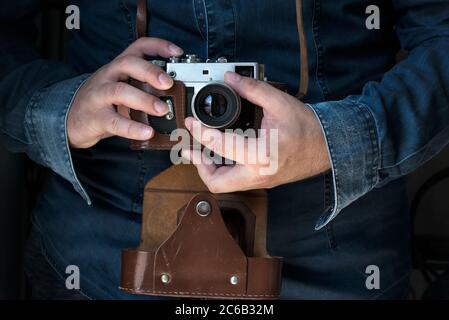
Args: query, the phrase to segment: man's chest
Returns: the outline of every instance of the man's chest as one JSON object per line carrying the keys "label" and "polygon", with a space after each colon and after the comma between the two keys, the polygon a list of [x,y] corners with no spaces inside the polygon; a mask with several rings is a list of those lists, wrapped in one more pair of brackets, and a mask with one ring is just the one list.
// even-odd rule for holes
{"label": "man's chest", "polygon": [[[149,36],[158,37],[172,41],[180,46],[187,52],[198,54],[202,59],[213,59],[224,56],[230,61],[256,61],[267,65],[267,74],[270,79],[287,83],[293,88],[297,88],[299,77],[299,40],[297,26],[296,0],[254,0],[149,0],[148,4],[149,12]],[[302,11],[309,59],[309,69],[316,72],[316,78],[312,79],[310,91],[318,99],[325,99],[326,92],[340,91],[368,72],[379,74],[379,69],[390,67],[396,48],[393,44],[395,39],[393,30],[394,14],[390,0],[302,0],[303,7]],[[85,58],[72,63],[81,71],[89,72],[110,61],[124,50],[135,38],[137,0],[99,0],[93,1],[77,0],[72,2],[80,7],[81,15],[81,29],[73,33],[72,50],[73,56]],[[347,77],[343,74],[347,66],[356,59],[369,60],[376,51],[386,56],[376,64],[366,67],[361,62],[359,70],[353,70],[355,76]],[[370,30],[366,25],[369,14],[368,8],[374,5],[379,8],[380,29]]]}

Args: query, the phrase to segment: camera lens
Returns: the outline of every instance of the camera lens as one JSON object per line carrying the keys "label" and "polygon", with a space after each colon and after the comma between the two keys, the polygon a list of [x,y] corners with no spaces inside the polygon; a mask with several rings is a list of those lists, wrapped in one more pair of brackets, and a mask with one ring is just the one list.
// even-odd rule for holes
{"label": "camera lens", "polygon": [[223,116],[226,112],[227,108],[227,102],[226,98],[222,95],[217,93],[212,93],[204,98],[202,101],[198,101],[199,104],[210,117],[219,117]]}
{"label": "camera lens", "polygon": [[194,116],[206,126],[213,128],[224,129],[232,126],[239,117],[241,109],[241,103],[240,98],[233,89],[224,84],[216,83],[205,86],[201,89],[193,100],[192,103],[192,109]]}

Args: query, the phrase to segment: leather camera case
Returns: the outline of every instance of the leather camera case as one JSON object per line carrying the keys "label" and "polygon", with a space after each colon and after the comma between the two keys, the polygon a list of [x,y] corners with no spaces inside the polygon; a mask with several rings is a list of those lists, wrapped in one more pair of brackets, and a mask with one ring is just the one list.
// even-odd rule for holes
{"label": "leather camera case", "polygon": [[[173,109],[177,128],[183,129],[187,130],[184,124],[184,120],[186,117],[186,111],[185,107],[186,103],[186,89],[184,84],[179,81],[175,81],[173,87],[168,90],[157,90],[145,83],[132,79],[128,83],[145,92],[153,95],[157,97],[166,97],[171,98],[173,105]],[[135,140],[131,142],[131,148],[134,150],[169,150],[180,141],[170,141],[170,135],[164,134],[156,131],[152,139],[144,141],[137,141]],[[132,120],[151,126],[148,114],[135,110],[130,110],[130,116]]]}
{"label": "leather camera case", "polygon": [[[267,196],[264,190],[215,195],[210,194],[198,175],[193,165],[178,165],[170,168],[151,180],[145,188],[140,247],[134,249],[126,250],[122,252],[121,289],[128,293],[161,296],[239,299],[277,299],[281,291],[281,280],[282,258],[272,257],[267,253],[266,246],[267,211]],[[196,206],[202,201],[207,201],[210,205],[210,212],[206,215],[200,215]]]}

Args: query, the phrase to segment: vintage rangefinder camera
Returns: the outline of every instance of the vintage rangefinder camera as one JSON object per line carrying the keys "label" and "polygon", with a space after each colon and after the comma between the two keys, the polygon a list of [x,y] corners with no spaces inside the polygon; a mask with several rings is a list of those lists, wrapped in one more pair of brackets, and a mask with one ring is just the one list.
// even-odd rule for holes
{"label": "vintage rangefinder camera", "polygon": [[256,129],[260,128],[263,112],[259,107],[242,98],[229,86],[224,81],[224,76],[227,71],[235,72],[243,76],[265,81],[264,65],[253,62],[246,62],[228,63],[224,57],[217,60],[203,62],[194,54],[182,58],[172,57],[168,62],[156,60],[150,62],[161,67],[175,80],[175,84],[170,90],[164,91],[156,90],[148,85],[134,80],[129,82],[138,88],[158,97],[169,105],[170,111],[165,117],[154,117],[138,111],[131,111],[131,118],[151,126],[157,132],[152,140],[143,142],[134,141],[132,145],[133,149],[169,149],[178,141],[170,141],[170,135],[175,129],[184,128],[184,118],[193,116],[205,126],[221,130],[230,129],[240,129],[244,131],[251,128]]}

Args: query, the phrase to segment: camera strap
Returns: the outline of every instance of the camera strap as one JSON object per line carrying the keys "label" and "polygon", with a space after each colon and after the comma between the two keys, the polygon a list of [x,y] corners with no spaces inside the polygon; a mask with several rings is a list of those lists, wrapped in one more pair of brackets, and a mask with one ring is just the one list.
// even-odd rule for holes
{"label": "camera strap", "polygon": [[147,36],[148,22],[148,15],[147,0],[138,0],[137,4],[137,8],[136,25],[137,38],[139,38]]}
{"label": "camera strap", "polygon": [[304,29],[303,10],[303,5],[302,0],[296,0],[296,16],[298,33],[299,37],[300,55],[300,79],[299,90],[297,96],[299,99],[303,99],[306,95],[308,90],[309,82],[309,75],[308,58],[307,43]]}
{"label": "camera strap", "polygon": [[[296,0],[296,12],[297,28],[299,37],[300,57],[300,75],[299,90],[297,94],[297,98],[302,99],[306,96],[308,90],[309,82],[308,52],[306,39],[304,27],[303,12],[303,0]],[[139,38],[147,36],[148,30],[148,13],[147,0],[137,0],[137,11],[136,26],[137,38]]]}

